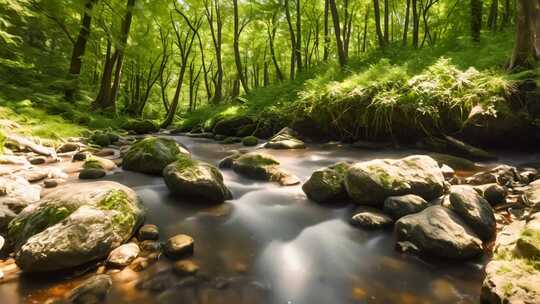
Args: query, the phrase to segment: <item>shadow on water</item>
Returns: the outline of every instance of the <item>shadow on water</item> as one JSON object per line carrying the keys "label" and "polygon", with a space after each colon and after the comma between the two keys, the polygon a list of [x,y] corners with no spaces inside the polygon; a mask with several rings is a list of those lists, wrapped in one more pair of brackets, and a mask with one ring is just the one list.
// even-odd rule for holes
{"label": "shadow on water", "polygon": [[[107,303],[292,303],[296,304],[357,303],[477,303],[485,260],[456,264],[433,260],[428,261],[395,252],[392,230],[378,231],[366,231],[352,227],[348,222],[354,206],[346,202],[323,205],[314,204],[307,199],[299,186],[281,188],[276,184],[251,181],[238,176],[231,170],[223,170],[225,181],[235,198],[222,205],[210,205],[171,196],[160,177],[122,171],[107,177],[133,188],[141,197],[147,210],[147,222],[159,225],[161,242],[178,233],[190,234],[195,240],[195,254],[193,259],[200,267],[200,274],[194,280],[178,279],[171,274],[171,262],[164,258],[142,272],[124,274],[129,278],[115,283]],[[307,150],[293,151],[264,151],[276,157],[285,169],[295,174],[304,182],[314,170],[342,161],[357,161],[378,158],[396,158],[415,153],[411,150],[366,151],[340,147],[329,149],[311,145]],[[50,278],[46,280],[26,280],[0,285],[0,295],[10,292],[19,303],[36,303],[67,291],[80,281],[61,278]],[[221,145],[208,140],[183,137],[172,137],[190,149],[195,158],[215,164],[241,145]],[[167,288],[153,291],[137,287],[142,282],[157,281],[167,282]]]}

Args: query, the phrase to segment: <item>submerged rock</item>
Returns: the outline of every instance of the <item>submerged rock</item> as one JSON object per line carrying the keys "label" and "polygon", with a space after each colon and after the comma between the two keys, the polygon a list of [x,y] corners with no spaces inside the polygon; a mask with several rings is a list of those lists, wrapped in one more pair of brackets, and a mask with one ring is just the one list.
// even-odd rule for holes
{"label": "submerged rock", "polygon": [[483,241],[492,240],[496,232],[496,223],[493,210],[489,203],[476,192],[472,187],[464,186],[455,186],[451,188],[450,197],[450,201],[452,208],[469,226]]}
{"label": "submerged rock", "polygon": [[321,203],[347,198],[347,194],[344,181],[345,179],[345,175],[350,165],[342,162],[326,168],[315,171],[307,181],[303,184],[302,189],[311,200]]}
{"label": "submerged rock", "polygon": [[399,160],[381,159],[357,163],[351,166],[347,172],[345,180],[345,186],[350,197],[356,202],[361,204],[381,206],[386,198],[392,196],[399,196],[409,194],[415,194],[427,200],[435,199],[444,193],[444,177],[440,168],[436,161],[428,156],[420,155],[414,155]]}
{"label": "submerged rock", "polygon": [[194,251],[194,240],[189,236],[184,234],[180,234],[170,238],[165,244],[164,249],[164,253],[169,257],[174,258],[178,258],[190,255],[192,255]]}
{"label": "submerged rock", "polygon": [[134,191],[120,184],[113,182],[96,182],[66,185],[58,188],[40,201],[22,211],[9,225],[8,238],[16,250],[16,262],[24,271],[33,272],[52,271],[74,267],[94,260],[106,257],[110,251],[128,240],[142,221],[144,214],[138,197]]}
{"label": "submerged rock", "polygon": [[247,153],[239,156],[233,160],[232,168],[236,173],[251,179],[277,182],[284,186],[287,186],[299,184],[300,182],[297,178],[279,167],[280,163],[274,157],[263,153],[253,152],[251,153]]}
{"label": "submerged rock", "polygon": [[124,244],[118,247],[111,251],[109,255],[107,260],[107,264],[113,267],[125,267],[135,260],[139,254],[140,250],[138,245],[134,243],[127,243],[129,244]]}
{"label": "submerged rock", "polygon": [[471,230],[467,226],[456,213],[442,206],[431,206],[419,213],[406,216],[397,221],[395,227],[398,248],[403,251],[410,251],[425,255],[453,259],[468,259],[481,255],[483,249],[482,242],[475,233]]}
{"label": "submerged rock", "polygon": [[289,127],[284,128],[275,135],[266,143],[264,147],[270,149],[304,149],[305,147],[304,142],[297,138],[296,132]]}
{"label": "submerged rock", "polygon": [[96,275],[87,280],[77,287],[70,292],[68,294],[66,297],[69,303],[78,304],[96,304],[104,302],[112,286],[112,281],[109,275]]}
{"label": "submerged rock", "polygon": [[189,152],[174,141],[170,139],[153,137],[148,137],[132,145],[124,157],[122,165],[124,170],[132,171],[156,175],[161,175],[165,167],[175,161],[180,157],[185,157],[189,155]]}
{"label": "submerged rock", "polygon": [[167,166],[163,171],[163,176],[166,184],[170,191],[175,195],[192,197],[197,198],[201,198],[213,203],[219,203],[232,198],[230,190],[225,186],[221,172],[215,167],[209,164],[187,158],[182,158]]}
{"label": "submerged rock", "polygon": [[182,260],[174,263],[173,268],[174,273],[180,276],[189,276],[194,275],[199,271],[199,267],[197,264],[190,260]]}
{"label": "submerged rock", "polygon": [[396,220],[404,216],[411,214],[417,213],[429,207],[429,203],[421,197],[416,195],[410,194],[409,195],[388,197],[384,202],[384,206],[383,211],[391,216]]}
{"label": "submerged rock", "polygon": [[362,228],[371,229],[377,229],[391,226],[394,222],[391,217],[390,217],[379,210],[374,208],[366,207],[362,206],[355,210],[354,214],[351,219],[351,223],[355,226]]}

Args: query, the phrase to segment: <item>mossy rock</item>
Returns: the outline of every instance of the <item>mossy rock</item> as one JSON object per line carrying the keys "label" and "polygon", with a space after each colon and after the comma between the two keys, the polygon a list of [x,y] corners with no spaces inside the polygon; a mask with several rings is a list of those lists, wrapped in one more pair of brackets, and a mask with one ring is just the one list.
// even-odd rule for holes
{"label": "mossy rock", "polygon": [[132,131],[137,134],[146,134],[153,133],[159,131],[159,127],[157,124],[150,120],[132,120],[127,122],[121,127],[124,129],[128,131]]}
{"label": "mossy rock", "polygon": [[[232,165],[233,170],[237,173],[251,179],[266,181],[277,182],[284,186],[292,186],[300,183],[299,179],[295,176],[281,169],[277,160],[271,156],[263,153],[251,152],[242,155],[236,158],[236,156],[231,157]],[[222,160],[221,166],[226,166]]]}
{"label": "mossy rock", "polygon": [[125,170],[157,175],[161,175],[164,168],[181,157],[185,157],[190,154],[187,150],[178,145],[174,140],[164,138],[148,137],[134,144],[127,152],[123,160],[122,166]]}
{"label": "mossy rock", "polygon": [[186,157],[184,157],[169,165],[163,170],[164,179],[167,186],[172,193],[178,196],[185,196],[204,200],[210,203],[220,203],[228,199],[232,198],[232,194],[224,184],[221,172],[215,167],[207,163],[190,159]]}
{"label": "mossy rock", "polygon": [[90,142],[91,142],[99,146],[104,147],[108,146],[112,143],[111,140],[111,139],[108,134],[100,132],[95,132],[90,138]]}
{"label": "mossy rock", "polygon": [[213,133],[218,134],[229,136],[237,136],[237,131],[245,126],[252,125],[254,120],[249,117],[243,116],[237,117],[226,118],[221,120],[216,123],[213,129]]}
{"label": "mossy rock", "polygon": [[128,240],[143,221],[144,213],[140,200],[134,191],[117,182],[98,182],[66,185],[59,188],[31,207],[25,209],[10,222],[8,229],[8,238],[16,250],[16,263],[26,272],[35,272],[52,271],[71,268],[99,259],[106,257],[110,251]]}
{"label": "mossy rock", "polygon": [[338,200],[347,198],[347,194],[344,181],[346,173],[351,164],[341,162],[327,168],[326,168],[315,171],[302,187],[303,190],[310,199],[316,202],[325,203],[334,200]]}
{"label": "mossy rock", "polygon": [[239,143],[243,140],[241,138],[237,137],[228,137],[221,141],[223,142],[220,143],[227,145],[232,144]]}
{"label": "mossy rock", "polygon": [[84,163],[82,167],[85,169],[104,169],[102,165],[97,159],[93,158],[88,158]]}
{"label": "mossy rock", "polygon": [[247,136],[242,139],[242,144],[245,146],[251,147],[252,146],[256,146],[259,142],[258,138],[254,136]]}

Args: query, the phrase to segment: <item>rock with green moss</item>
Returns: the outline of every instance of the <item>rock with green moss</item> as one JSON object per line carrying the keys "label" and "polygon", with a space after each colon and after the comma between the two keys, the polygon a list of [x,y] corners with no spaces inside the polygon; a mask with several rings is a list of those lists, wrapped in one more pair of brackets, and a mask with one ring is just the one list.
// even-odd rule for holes
{"label": "rock with green moss", "polygon": [[228,145],[242,142],[242,139],[238,137],[228,137],[221,141],[222,144]]}
{"label": "rock with green moss", "polygon": [[302,189],[310,199],[316,202],[323,203],[334,200],[338,200],[347,198],[347,194],[344,181],[345,179],[345,175],[350,165],[350,164],[342,162],[329,167],[315,171],[307,181],[303,184]]}
{"label": "rock with green moss", "polygon": [[16,253],[16,262],[25,272],[37,272],[52,271],[71,268],[99,259],[105,258],[112,250],[128,240],[134,233],[143,220],[144,212],[139,199],[134,191],[118,183],[102,181],[98,182],[66,185],[58,188],[37,203],[26,208],[14,219],[10,223],[8,229],[8,238]]}
{"label": "rock with green moss", "polygon": [[237,116],[235,117],[225,118],[221,120],[216,123],[213,129],[213,133],[218,134],[229,136],[237,136],[237,130],[247,125],[252,125],[253,121],[250,117],[242,116]]}
{"label": "rock with green moss", "polygon": [[303,141],[297,138],[298,136],[296,132],[289,127],[284,128],[276,134],[265,144],[265,148],[272,149],[304,149],[305,145]]}
{"label": "rock with green moss", "polygon": [[145,134],[154,133],[158,131],[159,131],[159,127],[157,124],[150,120],[130,120],[123,125],[122,128],[128,131],[131,131],[137,134]]}
{"label": "rock with green moss", "polygon": [[[481,291],[481,302],[491,304],[516,303],[540,303],[540,264],[540,259],[536,256],[529,256],[526,248],[524,253],[522,248],[519,244],[528,234],[527,230],[532,226],[522,221],[516,221],[505,227],[498,233],[494,248],[494,252],[492,260],[488,263],[485,269],[486,274]],[[537,214],[532,217],[532,221],[538,221],[540,214]]]}
{"label": "rock with green moss", "polygon": [[442,195],[445,187],[443,174],[437,162],[428,156],[422,155],[414,155],[405,158],[396,160],[386,159],[380,159],[364,162],[357,163],[351,166],[347,172],[345,179],[345,185],[349,196],[356,202],[360,204],[381,206],[386,198],[392,196],[399,196],[409,194],[415,194],[427,200],[432,200]]}
{"label": "rock with green moss", "polygon": [[525,226],[517,242],[517,246],[523,256],[531,259],[540,260],[540,212],[538,212],[531,216],[531,217]]}
{"label": "rock with green moss", "polygon": [[116,164],[111,160],[104,158],[102,158],[97,156],[93,156],[86,159],[83,165],[84,170],[85,169],[100,169],[108,171],[112,170],[116,168]]}
{"label": "rock with green moss", "polygon": [[252,153],[247,153],[240,156],[233,161],[232,167],[235,172],[248,178],[257,180],[277,182],[283,186],[292,186],[300,183],[297,177],[280,168],[280,163],[276,159],[269,155],[257,152],[250,152]]}
{"label": "rock with green moss", "polygon": [[96,132],[89,138],[90,142],[96,145],[103,147],[109,146],[112,143],[110,137],[105,133],[100,132]]}
{"label": "rock with green moss", "polygon": [[256,146],[259,142],[258,138],[254,136],[247,136],[242,139],[242,144],[249,147]]}
{"label": "rock with green moss", "polygon": [[183,196],[202,199],[210,203],[219,203],[232,198],[232,194],[223,182],[223,177],[220,171],[215,167],[209,164],[199,161],[186,158],[182,158],[177,161],[169,165],[164,169],[163,174],[164,179],[167,186],[172,193],[178,196]]}
{"label": "rock with green moss", "polygon": [[181,157],[186,157],[190,153],[173,140],[165,138],[152,137],[148,137],[134,144],[127,152],[124,157],[122,164],[124,170],[132,171],[156,175],[161,175],[165,167]]}

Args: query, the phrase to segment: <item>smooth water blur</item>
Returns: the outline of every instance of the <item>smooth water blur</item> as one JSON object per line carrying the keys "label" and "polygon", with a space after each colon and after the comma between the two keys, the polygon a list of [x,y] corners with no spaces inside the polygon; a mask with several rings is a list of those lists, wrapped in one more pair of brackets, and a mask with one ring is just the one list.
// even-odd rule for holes
{"label": "smooth water blur", "polygon": [[[223,170],[225,181],[235,198],[217,207],[171,197],[161,178],[130,172],[118,172],[108,178],[134,188],[142,199],[148,211],[147,222],[159,225],[162,241],[178,233],[190,234],[195,240],[195,260],[203,273],[212,278],[230,278],[225,289],[202,284],[187,289],[157,293],[139,290],[134,283],[139,279],[145,279],[170,267],[171,263],[165,258],[140,273],[124,271],[117,276],[107,303],[282,303],[305,304],[352,303],[477,303],[480,290],[484,260],[456,264],[442,261],[425,261],[395,251],[392,231],[367,231],[355,228],[347,223],[355,206],[344,202],[321,206],[307,200],[300,186],[280,187],[276,184],[252,181],[240,177],[230,170]],[[293,151],[265,150],[280,161],[283,167],[305,181],[314,170],[339,162],[402,157],[416,152],[408,150],[369,151],[338,147],[310,146],[307,150]],[[0,285],[0,303],[5,303],[2,298],[18,303],[41,303],[50,297],[61,295],[82,280],[49,276],[44,278],[30,277]],[[195,158],[216,164],[240,145],[222,145],[209,140],[183,137],[173,137],[189,148]]]}

